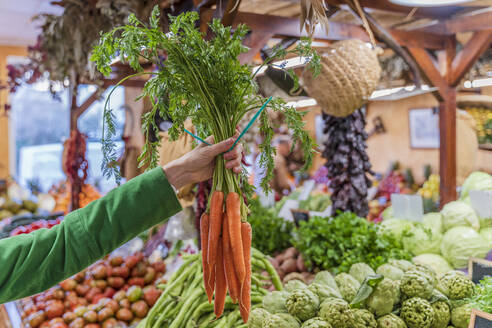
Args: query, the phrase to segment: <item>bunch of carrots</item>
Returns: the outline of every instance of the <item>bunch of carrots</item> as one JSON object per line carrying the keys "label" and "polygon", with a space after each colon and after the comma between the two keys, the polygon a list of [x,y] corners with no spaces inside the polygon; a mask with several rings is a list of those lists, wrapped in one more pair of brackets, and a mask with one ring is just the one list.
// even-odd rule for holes
{"label": "bunch of carrots", "polygon": [[204,285],[209,302],[212,302],[215,291],[214,306],[214,311],[217,318],[223,314],[227,291],[234,303],[238,303],[241,316],[244,322],[248,321],[251,305],[251,250],[252,230],[249,222],[241,222],[241,202],[239,194],[235,192],[229,192],[226,198],[224,210],[224,193],[216,189],[212,194],[210,202],[210,212],[202,215],[200,222],[203,274]]}

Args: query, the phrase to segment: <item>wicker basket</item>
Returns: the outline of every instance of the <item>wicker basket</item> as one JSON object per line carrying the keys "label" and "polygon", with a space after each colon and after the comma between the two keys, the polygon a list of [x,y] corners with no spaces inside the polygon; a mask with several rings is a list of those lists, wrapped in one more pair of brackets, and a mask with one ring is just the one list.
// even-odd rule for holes
{"label": "wicker basket", "polygon": [[313,77],[312,73],[307,69],[303,75],[303,84],[308,94],[316,100],[326,114],[340,117],[344,117],[351,114],[356,110],[363,106],[377,86],[381,74],[381,70],[377,56],[377,51],[367,46],[366,42],[356,39],[351,39],[337,42],[333,44],[329,52],[321,54],[321,72],[317,77]]}

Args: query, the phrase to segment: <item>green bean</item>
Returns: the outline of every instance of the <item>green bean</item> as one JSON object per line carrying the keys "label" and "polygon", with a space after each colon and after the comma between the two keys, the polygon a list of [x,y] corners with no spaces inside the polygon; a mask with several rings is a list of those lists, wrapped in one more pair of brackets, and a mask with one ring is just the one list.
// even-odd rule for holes
{"label": "green bean", "polygon": [[270,276],[273,284],[276,290],[282,290],[283,288],[282,283],[278,274],[272,264],[265,258],[264,260],[263,258],[263,263],[265,264],[265,268],[268,273]]}
{"label": "green bean", "polygon": [[195,299],[199,297],[202,292],[202,290],[200,289],[196,289],[194,293],[192,294],[187,298],[178,314],[169,327],[170,328],[177,328],[181,327],[181,325],[182,321],[190,306],[195,300]]}

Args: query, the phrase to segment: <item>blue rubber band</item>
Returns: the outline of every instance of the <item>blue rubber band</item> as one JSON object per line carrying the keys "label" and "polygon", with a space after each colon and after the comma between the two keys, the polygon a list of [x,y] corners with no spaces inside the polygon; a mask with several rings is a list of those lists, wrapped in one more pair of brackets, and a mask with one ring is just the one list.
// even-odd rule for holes
{"label": "blue rubber band", "polygon": [[[231,147],[227,152],[233,150],[239,141],[245,134],[253,124],[262,112],[266,107],[269,102],[271,101],[272,97],[271,95],[262,106],[258,112],[254,115],[245,128],[240,134]],[[211,144],[186,129],[184,129],[184,131],[194,138],[203,143],[210,146]]]}

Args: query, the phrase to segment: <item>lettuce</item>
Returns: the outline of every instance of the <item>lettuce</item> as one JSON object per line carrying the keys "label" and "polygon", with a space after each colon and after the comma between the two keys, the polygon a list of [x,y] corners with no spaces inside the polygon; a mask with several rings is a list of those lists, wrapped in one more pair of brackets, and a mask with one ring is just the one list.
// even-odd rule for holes
{"label": "lettuce", "polygon": [[489,248],[492,249],[492,227],[488,227],[486,228],[482,228],[479,233],[480,233],[480,235],[484,238],[487,243],[488,241]]}
{"label": "lettuce", "polygon": [[444,231],[448,231],[452,228],[459,226],[467,226],[472,228],[478,231],[480,227],[479,220],[475,212],[472,207],[464,202],[460,201],[454,201],[449,203],[444,206],[441,212],[443,221],[443,227]]}
{"label": "lettuce", "polygon": [[422,254],[418,256],[417,256],[412,259],[412,261],[416,264],[426,265],[434,269],[439,277],[452,270],[453,269],[447,261],[442,256],[435,254]]}
{"label": "lettuce", "polygon": [[379,226],[380,230],[378,231],[384,235],[388,235],[392,236],[397,240],[401,240],[403,234],[407,231],[411,230],[413,227],[413,223],[407,220],[401,219],[396,219],[388,219],[381,222]]}
{"label": "lettuce", "polygon": [[468,197],[471,190],[492,190],[492,176],[486,173],[482,172],[473,172],[467,177],[462,186],[460,198],[462,200]]}
{"label": "lettuce", "polygon": [[414,255],[418,255],[428,253],[440,254],[440,247],[442,238],[442,234],[438,232],[433,232],[433,230],[422,224],[416,224],[413,228],[403,234],[403,247]]}
{"label": "lettuce", "polygon": [[485,257],[490,249],[489,243],[475,230],[469,227],[454,227],[444,234],[441,245],[441,252],[444,258],[455,268],[462,268],[466,267],[470,257],[483,258]]}

